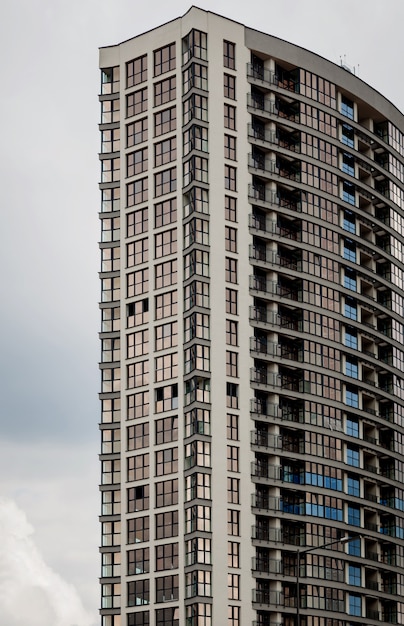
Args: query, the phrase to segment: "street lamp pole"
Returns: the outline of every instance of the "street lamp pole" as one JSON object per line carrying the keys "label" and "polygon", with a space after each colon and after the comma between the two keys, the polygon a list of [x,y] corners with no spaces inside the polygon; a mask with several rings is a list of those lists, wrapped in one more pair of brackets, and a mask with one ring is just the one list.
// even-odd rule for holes
{"label": "street lamp pole", "polygon": [[297,566],[296,581],[296,594],[297,598],[296,607],[296,626],[301,626],[300,611],[300,567],[301,555],[317,550],[325,548],[337,544],[344,544],[354,540],[358,538],[358,536],[354,537],[347,536],[323,544],[318,546],[314,546],[301,550],[298,548],[296,553],[297,557],[296,566]]}

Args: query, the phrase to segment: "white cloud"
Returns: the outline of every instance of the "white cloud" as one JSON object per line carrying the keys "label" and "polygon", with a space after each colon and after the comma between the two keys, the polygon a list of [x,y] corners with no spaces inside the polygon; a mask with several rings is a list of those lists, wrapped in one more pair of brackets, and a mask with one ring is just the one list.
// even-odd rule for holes
{"label": "white cloud", "polygon": [[94,622],[88,612],[84,609],[76,589],[46,564],[33,539],[33,528],[28,522],[24,512],[11,500],[0,498],[0,605],[2,609],[1,626],[73,626],[92,626]]}

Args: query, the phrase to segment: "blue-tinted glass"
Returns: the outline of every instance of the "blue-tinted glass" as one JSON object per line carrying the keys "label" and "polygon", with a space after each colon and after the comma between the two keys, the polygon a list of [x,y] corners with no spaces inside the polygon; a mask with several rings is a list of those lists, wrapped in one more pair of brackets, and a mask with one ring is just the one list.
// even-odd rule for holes
{"label": "blue-tinted glass", "polygon": [[355,329],[346,327],[345,330],[345,344],[346,346],[356,350],[358,347],[358,343],[357,332]]}
{"label": "blue-tinted glass", "polygon": [[354,233],[356,232],[355,218],[354,214],[350,211],[345,209],[344,213],[343,226],[344,230]]}
{"label": "blue-tinted glass", "polygon": [[355,189],[354,185],[350,183],[344,182],[343,185],[343,197],[342,195],[343,200],[349,203],[350,204],[355,205]]}
{"label": "blue-tinted glass", "polygon": [[349,613],[350,615],[361,616],[361,596],[352,594],[349,594]]}
{"label": "blue-tinted glass", "polygon": [[353,565],[349,565],[349,584],[357,586],[361,586],[361,571],[360,567]]}
{"label": "blue-tinted glass", "polygon": [[352,540],[347,543],[348,549],[348,554],[352,556],[361,556],[361,550],[360,539],[358,538],[353,540]]}
{"label": "blue-tinted glass", "polygon": [[346,404],[352,407],[357,408],[358,408],[359,404],[359,399],[358,392],[355,390],[347,388],[346,393]]}
{"label": "blue-tinted glass", "polygon": [[350,147],[354,147],[354,129],[350,126],[347,124],[343,124],[342,126],[342,130],[341,139],[342,143]]}
{"label": "blue-tinted glass", "polygon": [[355,420],[353,420],[348,418],[346,422],[346,434],[355,437],[359,437],[359,423]]}
{"label": "blue-tinted glass", "polygon": [[341,105],[341,114],[351,119],[355,118],[354,117],[354,106],[352,101],[347,98],[343,97],[342,96]]}
{"label": "blue-tinted glass", "polygon": [[360,497],[360,483],[358,479],[352,477],[348,477],[347,486],[348,494],[351,495],[355,496]]}
{"label": "blue-tinted glass", "polygon": [[360,520],[360,511],[359,507],[349,506],[348,507],[348,524],[356,526],[360,526],[361,525]]}
{"label": "blue-tinted glass", "polygon": [[358,377],[358,364],[356,360],[347,357],[346,362],[346,369],[345,371],[346,375],[357,379]]}
{"label": "blue-tinted glass", "polygon": [[344,287],[351,290],[356,291],[357,288],[356,273],[355,271],[350,269],[351,268],[345,268],[344,277]]}
{"label": "blue-tinted glass", "polygon": [[344,248],[343,250],[344,258],[350,261],[355,262],[356,262],[356,244],[352,241],[349,239],[345,239],[344,242]]}
{"label": "blue-tinted glass", "polygon": [[357,310],[356,305],[348,304],[350,303],[345,303],[345,307],[344,312],[345,316],[353,320],[357,320]]}
{"label": "blue-tinted glass", "polygon": [[349,448],[347,448],[346,455],[346,460],[347,464],[355,467],[359,467],[359,451]]}
{"label": "blue-tinted glass", "polygon": [[350,155],[344,154],[343,156],[342,167],[342,171],[352,176],[353,176],[355,172],[354,165],[354,158]]}

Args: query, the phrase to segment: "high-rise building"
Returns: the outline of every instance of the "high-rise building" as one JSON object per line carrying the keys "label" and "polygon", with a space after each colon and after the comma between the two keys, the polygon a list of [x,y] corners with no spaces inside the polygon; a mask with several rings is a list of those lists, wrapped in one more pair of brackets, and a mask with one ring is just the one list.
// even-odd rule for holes
{"label": "high-rise building", "polygon": [[101,626],[357,626],[404,623],[404,347],[403,293],[404,215],[404,118],[383,96],[346,69],[297,46],[193,6],[184,16],[122,43],[101,49],[101,281],[102,523]]}

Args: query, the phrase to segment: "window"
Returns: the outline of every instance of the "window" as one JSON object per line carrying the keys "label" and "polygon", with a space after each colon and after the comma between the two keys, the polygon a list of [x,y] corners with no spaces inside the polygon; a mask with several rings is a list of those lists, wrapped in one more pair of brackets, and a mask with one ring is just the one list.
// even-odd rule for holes
{"label": "window", "polygon": [[115,182],[120,180],[120,158],[114,158],[112,159],[103,159],[101,162],[101,182],[106,183]]}
{"label": "window", "polygon": [[178,322],[169,322],[169,323],[158,326],[155,329],[155,347],[156,351],[174,347],[178,345]]}
{"label": "window", "polygon": [[149,548],[140,548],[135,550],[129,550],[127,553],[127,575],[130,576],[147,573],[149,573],[150,569],[149,567],[150,563]]}
{"label": "window", "polygon": [[129,207],[144,202],[148,201],[148,181],[147,177],[143,178],[127,184],[127,206]]}
{"label": "window", "polygon": [[348,505],[348,516],[347,520],[348,524],[356,526],[361,526],[360,513],[360,508],[356,506]]}
{"label": "window", "polygon": [[236,160],[236,137],[229,135],[225,134],[224,137],[224,157],[231,160]]}
{"label": "window", "polygon": [[164,231],[155,235],[155,258],[157,259],[177,252],[177,228]]}
{"label": "window", "polygon": [[114,100],[105,100],[101,102],[101,123],[104,124],[108,123],[119,122],[120,116],[120,99]]}
{"label": "window", "polygon": [[178,471],[178,448],[174,447],[158,451],[155,454],[155,460],[156,476],[162,476],[168,474],[174,473]]}
{"label": "window", "polygon": [[127,358],[132,358],[147,355],[148,353],[149,333],[148,328],[144,330],[140,330],[134,333],[127,334]]}
{"label": "window", "polygon": [[120,545],[121,539],[121,522],[102,522],[102,546],[113,546]]}
{"label": "window", "polygon": [[186,374],[197,369],[203,371],[210,371],[210,347],[203,345],[195,344],[188,348],[184,352],[184,370]]}
{"label": "window", "polygon": [[359,406],[359,397],[358,390],[355,388],[347,386],[346,391],[346,404],[354,408],[358,408]]}
{"label": "window", "polygon": [[341,114],[353,120],[354,118],[354,103],[349,99],[344,96],[342,96],[341,101]]}
{"label": "window", "polygon": [[195,280],[188,285],[184,287],[184,310],[187,311],[191,308],[195,306],[199,306],[203,308],[209,308],[209,304],[210,300],[209,295],[209,283],[205,283],[201,281]]}
{"label": "window", "polygon": [[140,362],[134,363],[127,366],[127,388],[131,389],[145,385],[147,385],[149,381],[148,361],[146,360]]}
{"label": "window", "polygon": [[350,261],[356,263],[356,243],[349,239],[344,239],[344,242],[343,255],[345,259]]}
{"label": "window", "polygon": [[228,104],[224,104],[224,127],[231,130],[236,130],[236,108],[233,106]]}
{"label": "window", "polygon": [[226,385],[226,393],[227,399],[226,397],[227,407],[230,408],[238,408],[238,384],[227,382]]}
{"label": "window", "polygon": [[344,210],[343,225],[344,230],[348,231],[354,234],[356,233],[355,215],[352,211],[346,210]]}
{"label": "window", "polygon": [[154,76],[158,76],[172,70],[176,69],[176,64],[175,43],[172,43],[159,49],[154,51]]}
{"label": "window", "polygon": [[178,377],[178,353],[177,352],[169,354],[166,354],[155,358],[155,382],[159,382],[173,378]]}
{"label": "window", "polygon": [[108,362],[119,361],[120,357],[120,338],[111,339],[113,338],[109,338],[107,339],[102,339],[102,362]]}
{"label": "window", "polygon": [[348,476],[347,481],[347,491],[348,495],[352,495],[358,497],[360,497],[360,480],[352,476]]}
{"label": "window", "polygon": [[357,291],[357,278],[356,271],[349,268],[344,268],[344,287],[353,291]]}
{"label": "window", "polygon": [[155,167],[159,167],[175,160],[177,152],[176,149],[176,137],[174,137],[165,140],[155,144],[154,148],[155,156]]}
{"label": "window", "polygon": [[156,626],[179,626],[179,607],[170,607],[172,608],[157,609],[155,613],[156,616],[155,621]]}
{"label": "window", "polygon": [[227,470],[230,471],[235,472],[239,472],[239,448],[238,446],[234,446],[228,445],[227,448]]}
{"label": "window", "polygon": [[239,419],[238,415],[232,414],[227,414],[227,439],[232,440],[238,441],[239,439]]}
{"label": "window", "polygon": [[227,514],[227,531],[228,535],[233,536],[240,536],[240,519],[239,521],[240,513],[238,510],[228,509]]}
{"label": "window", "polygon": [[129,88],[136,85],[141,83],[147,80],[147,54],[137,58],[126,63],[126,87]]}
{"label": "window", "polygon": [[127,428],[127,447],[128,451],[136,450],[150,446],[149,445],[149,422],[145,422],[138,424],[134,425]]}
{"label": "window", "polygon": [[348,417],[346,421],[346,434],[350,436],[358,438],[359,436],[359,425],[358,420],[354,419]]}
{"label": "window", "polygon": [[149,604],[150,600],[149,587],[150,582],[149,579],[142,579],[144,580],[132,581],[127,583],[127,598],[128,606],[131,607],[132,606],[145,605]]}
{"label": "window", "polygon": [[149,454],[147,453],[127,458],[127,481],[137,481],[149,478]]}
{"label": "window", "polygon": [[228,567],[235,568],[239,568],[240,558],[239,559],[240,551],[240,544],[237,542],[233,542],[229,541],[228,544]]}
{"label": "window", "polygon": [[142,173],[148,170],[148,149],[144,147],[143,149],[127,154],[127,177],[131,177]]}
{"label": "window", "polygon": [[232,258],[226,257],[225,260],[225,278],[226,282],[234,283],[238,283],[237,272],[237,260]]}
{"label": "window", "polygon": [[185,187],[192,182],[196,181],[208,183],[208,160],[199,156],[193,156],[183,164],[183,183]]}
{"label": "window", "polygon": [[353,127],[349,125],[344,123],[343,125],[342,123],[341,134],[341,142],[349,147],[354,147],[354,131]]}
{"label": "window", "polygon": [[361,596],[356,594],[350,594],[352,593],[348,594],[349,605],[348,610],[349,615],[360,616],[362,615],[361,604]]}
{"label": "window", "polygon": [[354,157],[350,154],[346,153],[343,153],[342,158],[342,166],[341,168],[343,172],[351,176],[355,176],[355,161]]}
{"label": "window", "polygon": [[361,586],[361,569],[359,566],[353,565],[349,565],[348,576],[348,581],[350,585],[359,586]]}
{"label": "window", "polygon": [[169,287],[176,284],[177,280],[177,260],[167,261],[165,263],[161,263],[155,267],[155,288],[160,289],[163,287]]}
{"label": "window", "polygon": [[147,207],[128,213],[127,216],[127,236],[128,238],[144,233],[148,231],[148,209]]}
{"label": "window", "polygon": [[208,152],[208,129],[204,127],[193,124],[189,129],[184,132],[183,137],[183,144],[184,148],[183,153],[184,156],[188,154],[193,150],[198,150],[204,152]]}
{"label": "window", "polygon": [[[185,597],[187,598],[199,596],[206,596],[210,597],[212,595],[211,580],[211,571],[195,570],[185,574],[185,582],[186,586],[185,591]],[[203,622],[198,621],[198,624]]]}
{"label": "window", "polygon": [[128,544],[140,543],[149,541],[149,517],[148,516],[144,517],[137,517],[133,519],[129,519],[127,523],[127,530]]}
{"label": "window", "polygon": [[186,541],[185,547],[186,557],[185,565],[193,565],[197,563],[208,565],[212,564],[211,545],[211,540],[203,537],[199,537]]}
{"label": "window", "polygon": [[154,133],[155,137],[160,136],[169,132],[176,130],[176,107],[172,107],[154,114]]}
{"label": "window", "polygon": [[239,626],[240,624],[240,607],[238,606],[228,606],[228,626]]}
{"label": "window", "polygon": [[202,499],[211,500],[211,475],[199,472],[197,472],[185,477],[185,501],[188,502],[195,499]]}
{"label": "window", "polygon": [[184,101],[183,108],[183,122],[185,126],[189,121],[194,120],[208,121],[208,100],[206,97],[199,94],[192,94],[189,98]]}
{"label": "window", "polygon": [[226,322],[226,344],[228,345],[237,346],[238,344],[238,322],[231,320],[227,319]]}
{"label": "window", "polygon": [[155,425],[155,441],[156,445],[170,442],[178,440],[178,416],[172,416],[156,420]]}
{"label": "window", "polygon": [[207,34],[199,30],[193,29],[183,39],[182,43],[183,65],[185,64],[193,57],[205,60],[207,59]]}
{"label": "window", "polygon": [[148,261],[148,238],[143,238],[131,243],[127,244],[127,266],[128,268]]}
{"label": "window", "polygon": [[361,544],[360,539],[359,537],[352,540],[351,540],[347,543],[348,549],[348,554],[352,556],[356,556],[360,557],[361,555]]}
{"label": "window", "polygon": [[233,197],[227,196],[225,196],[225,219],[232,222],[236,222],[237,220],[237,199]]}
{"label": "window", "polygon": [[344,315],[350,319],[355,320],[357,320],[357,305],[356,301],[352,298],[346,296],[345,301]]}
{"label": "window", "polygon": [[138,419],[149,415],[149,391],[143,391],[127,396],[127,420]]}
{"label": "window", "polygon": [[169,544],[160,545],[156,546],[156,571],[170,570],[178,567],[179,543],[167,543]]}
{"label": "window", "polygon": [[[150,617],[148,611],[136,611],[138,612],[128,613],[127,620],[127,626],[149,626],[150,622]],[[119,623],[117,621],[112,624],[102,624],[102,626],[121,626],[121,621],[119,618]]]}
{"label": "window", "polygon": [[148,91],[146,87],[142,89],[137,91],[126,96],[126,116],[131,117],[141,113],[147,111],[148,103]]}
{"label": "window", "polygon": [[224,97],[234,100],[236,99],[236,77],[228,74],[224,74]]}
{"label": "window", "polygon": [[165,170],[154,175],[154,181],[155,197],[159,197],[159,196],[175,191],[177,187],[176,166],[167,170]]}
{"label": "window", "polygon": [[154,210],[155,216],[155,227],[157,228],[176,222],[177,218],[177,198],[172,198],[155,204]]}
{"label": "window", "polygon": [[346,454],[346,460],[347,464],[355,467],[359,467],[360,461],[360,455],[358,450],[353,448],[347,447]]}
{"label": "window", "polygon": [[210,320],[209,315],[195,312],[189,316],[184,319],[184,341],[188,342],[197,337],[198,338],[209,340],[210,338]]}
{"label": "window", "polygon": [[101,370],[102,376],[102,393],[108,393],[113,392],[120,391],[120,386],[121,382],[120,375],[120,368],[113,367],[115,368],[106,368]]}
{"label": "window", "polygon": [[211,431],[210,424],[210,411],[207,409],[195,408],[185,413],[185,437],[189,437],[195,434],[201,434],[210,435]]}
{"label": "window", "polygon": [[233,504],[240,504],[239,484],[240,483],[239,479],[228,477],[227,480],[227,502]]}
{"label": "window", "polygon": [[205,245],[209,245],[209,221],[199,218],[194,218],[187,222],[184,226],[184,248],[188,247],[194,243],[197,243]]}
{"label": "window", "polygon": [[155,296],[155,316],[156,320],[162,319],[177,314],[177,291],[175,290],[159,295]]}
{"label": "window", "polygon": [[209,277],[209,252],[197,249],[195,249],[185,255],[184,260],[184,278],[187,279],[195,275],[206,277]]}
{"label": "window", "polygon": [[224,175],[225,179],[224,181],[225,183],[225,188],[232,191],[236,191],[237,189],[236,168],[228,165],[225,165],[225,171]]}
{"label": "window", "polygon": [[343,183],[343,188],[342,199],[352,205],[356,205],[355,194],[355,186],[352,184],[345,181]]}
{"label": "window", "polygon": [[158,413],[165,411],[169,411],[178,408],[178,384],[173,384],[164,387],[160,387],[156,388],[155,393],[155,412]]}
{"label": "window", "polygon": [[[113,247],[109,248],[101,248],[101,271],[104,272],[116,271],[120,269],[120,247]],[[106,318],[104,313],[105,309],[103,309],[103,322]]]}
{"label": "window", "polygon": [[139,511],[148,510],[149,508],[149,485],[139,485],[135,487],[131,487],[127,489],[127,512],[131,513]]}
{"label": "window", "polygon": [[223,61],[224,67],[231,69],[235,69],[235,44],[231,42],[224,40],[223,43]]}
{"label": "window", "polygon": [[117,188],[107,189],[103,189],[101,192],[102,195],[101,212],[106,213],[106,212],[117,211],[120,209],[120,189],[118,186]]}
{"label": "window", "polygon": [[128,148],[132,146],[137,145],[143,142],[147,141],[148,135],[148,122],[146,117],[141,119],[127,125],[127,146]]}
{"label": "window", "polygon": [[109,68],[103,68],[101,71],[101,94],[110,94],[119,91],[120,71],[120,67],[111,67]]}
{"label": "window", "polygon": [[237,251],[237,230],[238,229],[227,226],[225,226],[225,250],[227,251],[236,253]]}
{"label": "window", "polygon": [[156,508],[165,506],[169,506],[178,504],[178,479],[173,479],[171,480],[163,481],[156,483],[155,487],[156,491]]}
{"label": "window", "polygon": [[210,403],[210,379],[205,378],[196,376],[186,381],[185,386],[185,406],[193,402],[199,402]]}
{"label": "window", "polygon": [[203,505],[194,505],[190,507],[185,509],[185,526],[187,534],[197,531],[207,532],[211,532],[211,507]]}
{"label": "window", "polygon": [[238,600],[240,599],[239,588],[239,582],[240,576],[237,574],[228,574],[228,598],[234,600]]}
{"label": "window", "polygon": [[156,579],[156,603],[178,600],[179,588],[179,579],[178,575],[169,575],[171,576],[160,577]]}
{"label": "window", "polygon": [[189,65],[183,72],[183,94],[185,95],[191,88],[195,88],[200,89],[206,91],[208,90],[208,68],[205,66],[194,62]]}
{"label": "window", "polygon": [[173,76],[162,81],[155,83],[154,88],[154,106],[156,107],[169,102],[176,99],[176,78],[177,77]]}
{"label": "window", "polygon": [[104,308],[101,310],[102,314],[102,332],[110,332],[119,330],[120,320],[120,310],[118,306],[113,308]]}
{"label": "window", "polygon": [[226,288],[225,294],[226,300],[226,313],[231,314],[237,315],[238,309],[238,300],[237,296],[238,292],[237,291],[232,289]]}
{"label": "window", "polygon": [[346,356],[345,369],[345,374],[353,378],[358,378],[358,361],[355,357]]}
{"label": "window", "polygon": [[230,351],[226,351],[226,375],[230,377],[238,377],[238,353]]}

